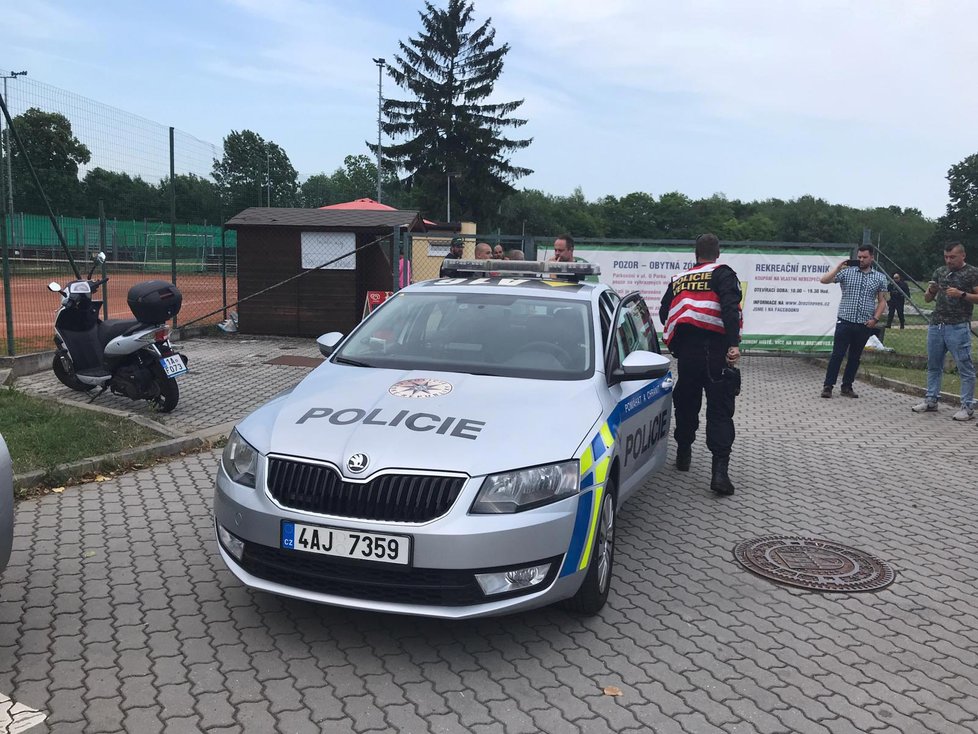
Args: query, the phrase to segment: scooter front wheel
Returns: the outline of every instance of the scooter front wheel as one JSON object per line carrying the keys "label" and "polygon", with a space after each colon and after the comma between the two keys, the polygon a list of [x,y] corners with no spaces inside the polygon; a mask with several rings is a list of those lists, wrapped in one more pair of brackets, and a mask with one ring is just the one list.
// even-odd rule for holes
{"label": "scooter front wheel", "polygon": [[54,355],[52,368],[55,375],[60,382],[69,388],[76,391],[85,392],[91,388],[77,379],[72,369],[66,367],[60,353]]}

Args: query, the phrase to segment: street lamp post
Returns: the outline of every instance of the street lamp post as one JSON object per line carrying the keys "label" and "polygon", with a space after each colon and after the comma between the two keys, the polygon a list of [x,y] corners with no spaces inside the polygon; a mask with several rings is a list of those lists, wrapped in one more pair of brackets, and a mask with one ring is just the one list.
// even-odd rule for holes
{"label": "street lamp post", "polygon": [[378,68],[378,102],[377,125],[377,161],[376,165],[377,171],[377,202],[380,203],[382,199],[381,180],[382,182],[382,154],[381,131],[382,99],[382,87],[383,71],[385,64],[385,59],[381,57],[372,59]]}
{"label": "street lamp post", "polygon": [[[7,142],[6,145],[7,181],[7,200],[8,210],[12,223],[14,214],[12,188],[12,169],[11,165],[12,151],[12,144],[11,135],[8,130],[6,137]],[[9,101],[7,84],[7,80],[26,75],[28,71],[20,71],[2,75],[4,91],[3,93],[4,99],[9,111]],[[13,225],[11,224],[11,231],[13,231]]]}
{"label": "street lamp post", "polygon": [[446,221],[451,222],[451,180],[462,175],[460,172],[454,172],[446,171],[447,185],[447,217]]}

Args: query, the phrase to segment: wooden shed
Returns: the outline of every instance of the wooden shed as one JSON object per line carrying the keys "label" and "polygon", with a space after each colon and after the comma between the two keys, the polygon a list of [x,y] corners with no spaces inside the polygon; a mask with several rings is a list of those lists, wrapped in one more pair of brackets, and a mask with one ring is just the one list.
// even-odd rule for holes
{"label": "wooden shed", "polygon": [[[238,330],[243,333],[294,336],[316,336],[332,330],[347,333],[360,321],[367,291],[392,291],[393,269],[390,260],[391,246],[403,231],[423,231],[424,226],[416,211],[271,208],[245,209],[227,222],[226,226],[237,231],[237,270],[239,299],[268,290],[238,305]],[[323,268],[318,267],[341,256],[339,260]]]}

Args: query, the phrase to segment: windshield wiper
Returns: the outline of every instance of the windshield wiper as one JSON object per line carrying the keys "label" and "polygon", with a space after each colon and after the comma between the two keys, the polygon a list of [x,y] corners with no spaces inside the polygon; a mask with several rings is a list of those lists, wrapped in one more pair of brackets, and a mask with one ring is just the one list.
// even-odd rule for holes
{"label": "windshield wiper", "polygon": [[369,368],[373,368],[374,365],[354,360],[344,357],[336,357],[334,360],[335,363],[346,364],[346,365]]}

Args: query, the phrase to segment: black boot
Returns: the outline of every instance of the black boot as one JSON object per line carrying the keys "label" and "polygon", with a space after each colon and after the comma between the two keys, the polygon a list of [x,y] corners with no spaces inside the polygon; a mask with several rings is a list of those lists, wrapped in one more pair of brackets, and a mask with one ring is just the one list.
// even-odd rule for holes
{"label": "black boot", "polygon": [[682,471],[689,471],[691,463],[691,458],[692,454],[691,449],[691,445],[684,445],[680,444],[677,448],[676,463],[677,470]]}
{"label": "black boot", "polygon": [[713,456],[712,463],[712,469],[711,490],[720,495],[731,495],[735,493],[735,488],[728,475],[729,457],[723,457]]}

